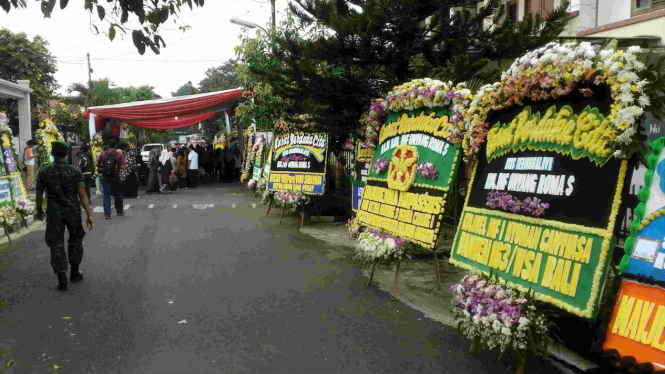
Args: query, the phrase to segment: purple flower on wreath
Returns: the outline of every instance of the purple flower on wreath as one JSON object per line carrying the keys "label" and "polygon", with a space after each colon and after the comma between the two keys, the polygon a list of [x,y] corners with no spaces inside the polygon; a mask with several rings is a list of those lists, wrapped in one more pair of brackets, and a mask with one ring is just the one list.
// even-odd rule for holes
{"label": "purple flower on wreath", "polygon": [[534,198],[528,197],[522,202],[522,206],[524,210],[524,212],[529,213],[535,217],[539,217],[544,214],[545,210],[549,208],[549,203],[542,203],[541,200],[535,197]]}
{"label": "purple flower on wreath", "polygon": [[464,138],[466,131],[461,130],[458,128],[452,128],[449,136],[447,140],[449,144],[461,144],[461,142]]}
{"label": "purple flower on wreath", "polygon": [[0,124],[5,124],[9,123],[9,118],[4,112],[0,112]]}
{"label": "purple flower on wreath", "polygon": [[490,191],[487,197],[487,201],[486,205],[490,206],[492,208],[497,208],[515,213],[520,212],[522,206],[520,201],[508,193],[506,192]]}
{"label": "purple flower on wreath", "polygon": [[431,180],[436,179],[437,175],[437,171],[436,167],[430,162],[428,161],[423,163],[417,167],[417,173],[421,176],[426,179],[430,179]]}
{"label": "purple flower on wreath", "polygon": [[376,174],[386,171],[388,168],[389,164],[386,158],[378,158],[372,166],[372,168]]}
{"label": "purple flower on wreath", "polygon": [[452,100],[455,95],[455,92],[453,90],[449,90],[445,95],[445,99],[449,101]]}

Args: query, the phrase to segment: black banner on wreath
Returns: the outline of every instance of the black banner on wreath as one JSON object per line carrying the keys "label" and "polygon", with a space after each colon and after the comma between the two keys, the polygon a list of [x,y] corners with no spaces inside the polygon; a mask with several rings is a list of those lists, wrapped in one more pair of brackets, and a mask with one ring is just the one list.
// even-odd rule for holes
{"label": "black banner on wreath", "polygon": [[626,176],[630,180],[627,161],[614,159],[612,149],[602,137],[612,124],[607,118],[611,112],[611,95],[606,86],[594,87],[594,97],[586,98],[576,91],[560,99],[535,102],[525,100],[524,105],[490,113],[488,120],[490,126],[486,142],[480,153],[451,253],[451,263],[466,268],[490,272],[522,289],[534,291],[536,297],[582,317],[594,318],[598,312],[598,303],[615,243],[613,232]]}

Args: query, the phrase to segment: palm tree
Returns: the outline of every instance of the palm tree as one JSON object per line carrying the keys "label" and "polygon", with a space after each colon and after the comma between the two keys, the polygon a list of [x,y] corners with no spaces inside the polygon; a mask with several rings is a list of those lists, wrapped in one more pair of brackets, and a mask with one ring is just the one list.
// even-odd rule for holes
{"label": "palm tree", "polygon": [[[67,88],[67,92],[70,96],[66,98],[72,102],[87,107],[116,104],[121,101],[116,88],[113,88],[114,84],[110,79],[106,78],[101,80],[91,82],[92,90],[86,85],[82,83],[76,83],[72,84]],[[72,92],[78,92],[80,96],[71,96]]]}

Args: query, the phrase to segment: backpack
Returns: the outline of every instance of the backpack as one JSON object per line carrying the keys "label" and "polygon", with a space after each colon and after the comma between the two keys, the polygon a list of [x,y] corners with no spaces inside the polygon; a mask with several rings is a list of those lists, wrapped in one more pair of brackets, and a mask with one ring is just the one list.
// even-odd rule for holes
{"label": "backpack", "polygon": [[117,154],[116,150],[105,154],[104,160],[100,170],[102,178],[111,179],[115,179],[119,178],[119,176],[116,159]]}

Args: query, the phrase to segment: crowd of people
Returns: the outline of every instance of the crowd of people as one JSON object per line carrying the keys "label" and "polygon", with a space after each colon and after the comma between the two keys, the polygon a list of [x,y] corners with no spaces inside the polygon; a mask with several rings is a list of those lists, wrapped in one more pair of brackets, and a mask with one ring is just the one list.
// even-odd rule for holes
{"label": "crowd of people", "polygon": [[[87,144],[83,144],[74,162],[68,162],[70,145],[61,141],[51,142],[53,162],[43,166],[36,176],[36,193],[37,219],[47,219],[46,241],[51,250],[51,265],[58,278],[58,290],[66,291],[68,287],[67,270],[71,264],[70,282],[78,282],[84,278],[79,268],[83,253],[82,241],[85,233],[81,220],[81,205],[87,214],[86,225],[91,230],[94,225],[90,202],[92,184],[97,182],[97,193],[103,190],[103,206],[105,219],[111,219],[111,198],[118,216],[124,216],[123,197],[137,197],[140,179],[139,170],[144,162],[137,149],[129,144],[111,139],[107,142],[106,149],[95,158]],[[146,193],[170,193],[178,190],[198,187],[200,175],[209,184],[215,179],[227,182],[239,181],[242,164],[239,150],[215,149],[211,146],[191,145],[185,148],[174,149],[171,145],[162,150],[156,149],[150,152],[146,166],[149,170]],[[26,148],[23,160],[30,167],[26,174],[30,190],[35,170],[33,148],[35,144],[31,140]],[[64,230],[69,230],[68,252],[64,252]],[[46,215],[42,207],[44,193],[48,196]]]}
{"label": "crowd of people", "polygon": [[[153,149],[149,154],[147,162],[143,161],[138,149],[124,142],[118,142],[114,139],[110,139],[102,153],[95,159],[88,144],[83,144],[77,155],[77,160],[71,163],[80,169],[83,175],[86,194],[90,200],[92,186],[96,185],[97,194],[104,194],[105,212],[110,217],[110,208],[106,210],[107,200],[109,205],[112,196],[116,201],[116,206],[121,206],[122,197],[138,197],[140,182],[146,183],[146,194],[166,194],[190,188],[196,188],[202,183],[212,184],[214,180],[229,183],[239,181],[242,163],[239,149],[216,149],[211,145],[194,145],[174,147],[169,145],[164,149]],[[118,169],[105,177],[104,168]],[[116,212],[121,215],[121,209]],[[109,162],[104,166],[108,157]]]}

